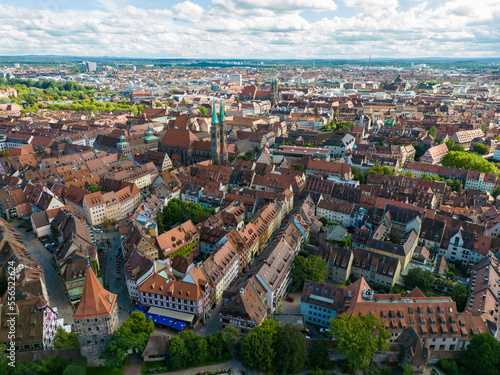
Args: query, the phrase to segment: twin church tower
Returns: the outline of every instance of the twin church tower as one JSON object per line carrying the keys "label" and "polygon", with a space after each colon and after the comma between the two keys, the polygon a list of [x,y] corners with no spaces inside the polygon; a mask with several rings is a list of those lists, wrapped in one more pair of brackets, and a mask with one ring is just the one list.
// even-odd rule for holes
{"label": "twin church tower", "polygon": [[220,105],[219,116],[216,111],[215,102],[212,106],[211,134],[211,156],[212,162],[217,160],[221,163],[226,163],[230,160],[228,159],[227,136],[227,128],[225,122],[225,118],[222,99]]}

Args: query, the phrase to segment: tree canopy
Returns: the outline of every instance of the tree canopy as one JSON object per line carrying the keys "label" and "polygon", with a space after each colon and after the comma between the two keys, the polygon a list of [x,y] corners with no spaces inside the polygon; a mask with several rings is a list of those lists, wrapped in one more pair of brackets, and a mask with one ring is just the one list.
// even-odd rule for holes
{"label": "tree canopy", "polygon": [[292,270],[292,275],[293,285],[298,288],[302,288],[306,279],[318,282],[324,282],[326,277],[327,269],[327,263],[322,259],[314,255],[309,255],[308,257],[304,257],[299,255],[294,258],[294,266]]}
{"label": "tree canopy", "polygon": [[406,276],[403,276],[404,281],[407,289],[413,289],[417,286],[423,293],[429,292],[433,286],[435,281],[434,277],[431,271],[427,270],[425,271],[420,268],[416,267],[411,269]]}
{"label": "tree canopy", "polygon": [[241,343],[240,352],[243,364],[246,367],[259,370],[268,373],[274,371],[275,345],[280,324],[271,319],[266,319],[261,325],[254,328],[244,336]]}
{"label": "tree canopy", "polygon": [[157,213],[157,218],[159,233],[170,230],[175,224],[179,222],[183,223],[190,220],[196,225],[202,217],[208,217],[214,212],[205,208],[198,204],[190,202],[184,202],[178,199],[172,199],[162,211]]}
{"label": "tree canopy", "polygon": [[494,174],[500,174],[500,172],[493,163],[489,162],[477,154],[464,152],[454,151],[450,151],[442,160],[442,165],[444,166],[465,169],[480,172]]}
{"label": "tree canopy", "polygon": [[373,315],[369,314],[356,316],[350,316],[343,314],[335,319],[330,319],[330,330],[335,338],[337,345],[337,350],[347,356],[349,364],[355,369],[362,369],[368,366],[375,353],[388,347],[387,341],[390,337],[384,327],[382,322]]}
{"label": "tree canopy", "polygon": [[118,368],[123,366],[126,364],[127,354],[130,349],[135,349],[140,352],[142,352],[151,334],[154,330],[154,324],[150,317],[147,321],[143,312],[133,311],[130,316],[115,333],[113,339],[108,345],[102,356],[102,358],[106,359],[106,366],[113,368]]}
{"label": "tree canopy", "polygon": [[79,348],[79,343],[77,334],[73,331],[69,333],[60,327],[59,327],[54,338],[54,348],[57,349],[64,349]]}
{"label": "tree canopy", "polygon": [[274,372],[284,374],[296,374],[303,370],[306,366],[307,360],[307,352],[303,335],[298,328],[289,324],[282,326],[272,319],[268,319],[245,335],[241,342],[240,353],[244,366],[269,373]]}
{"label": "tree canopy", "polygon": [[445,142],[445,143],[449,151],[457,151],[464,152],[465,150],[464,146],[463,146],[459,144],[455,144],[455,142],[450,140],[449,140]]}
{"label": "tree canopy", "polygon": [[193,331],[183,331],[176,337],[172,338],[169,348],[169,352],[167,360],[167,367],[173,370],[177,370],[185,368],[198,366],[208,360],[212,361],[229,360],[231,356],[231,352],[234,348],[238,340],[238,331],[233,327],[228,325],[221,331],[216,332],[215,334],[203,337],[195,335]]}
{"label": "tree canopy", "polygon": [[460,312],[464,311],[464,310],[466,306],[468,296],[468,292],[467,288],[464,284],[460,283],[457,283],[452,287],[451,292],[451,296],[452,300],[456,302],[458,311]]}
{"label": "tree canopy", "polygon": [[209,111],[208,110],[206,107],[200,105],[200,106],[197,107],[200,111],[203,116],[208,116]]}
{"label": "tree canopy", "polygon": [[368,169],[366,173],[369,174],[374,174],[389,175],[393,175],[394,173],[395,172],[391,169],[387,167],[382,167],[381,164],[377,163],[375,163],[372,167]]}
{"label": "tree canopy", "polygon": [[486,155],[490,153],[490,148],[487,146],[481,143],[478,142],[474,144],[473,149],[474,152],[480,155]]}
{"label": "tree canopy", "polygon": [[274,360],[274,364],[276,371],[282,374],[297,374],[305,368],[307,362],[308,356],[307,350],[306,350],[304,337],[299,328],[290,324],[286,324],[278,329],[278,335],[279,339],[276,341],[275,348],[276,355]]}
{"label": "tree canopy", "polygon": [[472,337],[472,339],[463,352],[462,359],[463,364],[470,374],[495,375],[500,375],[500,343],[489,333],[482,333]]}
{"label": "tree canopy", "polygon": [[429,129],[428,134],[428,135],[432,136],[435,140],[437,132],[437,128],[434,126],[433,126]]}

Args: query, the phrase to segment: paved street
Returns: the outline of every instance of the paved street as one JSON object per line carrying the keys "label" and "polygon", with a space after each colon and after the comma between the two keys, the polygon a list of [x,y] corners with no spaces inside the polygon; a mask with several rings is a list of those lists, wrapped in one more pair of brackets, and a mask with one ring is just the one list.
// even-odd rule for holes
{"label": "paved street", "polygon": [[45,282],[49,298],[49,305],[52,307],[58,307],[60,318],[64,318],[66,324],[72,324],[73,309],[66,294],[62,280],[56,269],[56,262],[53,254],[46,250],[43,245],[33,233],[28,233],[22,228],[17,228],[17,223],[14,225],[22,238],[31,256],[35,261],[39,262],[44,272],[45,278]]}
{"label": "paved street", "polygon": [[117,301],[119,309],[119,321],[121,325],[130,315],[129,309],[132,312],[133,308],[130,302],[124,274],[124,265],[121,257],[119,257],[118,264],[120,279],[117,279],[117,261],[116,252],[121,245],[120,240],[120,236],[118,231],[111,232],[99,233],[94,232],[96,241],[110,239],[110,246],[104,246],[104,263],[102,271],[104,286],[107,289],[111,292],[117,294]]}

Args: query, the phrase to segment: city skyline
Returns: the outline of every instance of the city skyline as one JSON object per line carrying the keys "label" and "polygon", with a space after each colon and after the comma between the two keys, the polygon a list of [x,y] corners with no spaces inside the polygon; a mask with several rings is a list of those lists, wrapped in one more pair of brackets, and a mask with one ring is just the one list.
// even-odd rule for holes
{"label": "city skyline", "polygon": [[21,4],[8,0],[0,5],[0,36],[4,42],[0,48],[0,55],[60,55],[125,57],[136,58],[191,58],[208,59],[212,58],[247,59],[367,59],[370,54],[374,58],[414,58],[435,57],[458,58],[480,58],[497,57],[500,37],[500,3],[488,0],[475,5],[462,0],[425,2],[416,0],[337,0],[280,0],[276,1],[218,0],[183,1],[166,4],[154,0],[146,2],[101,0],[86,2],[70,2],[66,0],[26,1]]}

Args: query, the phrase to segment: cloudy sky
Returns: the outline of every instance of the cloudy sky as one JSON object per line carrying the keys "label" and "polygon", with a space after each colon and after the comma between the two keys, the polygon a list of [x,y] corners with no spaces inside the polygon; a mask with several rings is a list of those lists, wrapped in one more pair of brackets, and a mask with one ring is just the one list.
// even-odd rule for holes
{"label": "cloudy sky", "polygon": [[58,55],[187,58],[367,58],[370,54],[374,57],[500,57],[500,0],[237,0],[141,0],[0,0],[0,55],[54,54]]}

